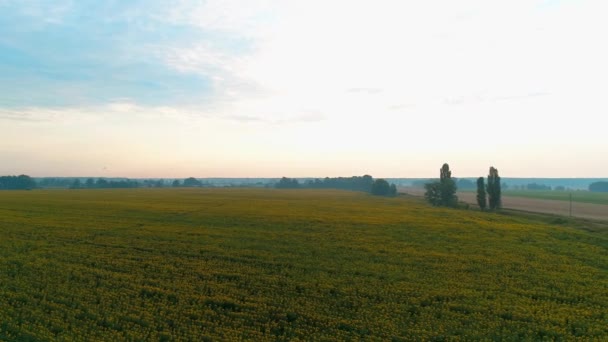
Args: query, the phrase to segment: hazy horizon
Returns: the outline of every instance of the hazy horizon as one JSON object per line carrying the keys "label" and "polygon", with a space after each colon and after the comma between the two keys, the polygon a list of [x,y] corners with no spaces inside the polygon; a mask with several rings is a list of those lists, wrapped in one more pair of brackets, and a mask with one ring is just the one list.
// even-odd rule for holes
{"label": "hazy horizon", "polygon": [[27,174],[34,177],[55,177],[212,178],[338,177],[369,174],[377,178],[437,178],[441,164],[448,162],[455,178],[486,176],[491,165],[505,178],[608,178],[607,144],[603,119],[608,111],[603,84],[608,77],[608,50],[603,45],[608,26],[602,1],[398,1],[350,1],[208,0],[105,2],[60,0],[51,2],[0,0],[0,131],[0,174]]}

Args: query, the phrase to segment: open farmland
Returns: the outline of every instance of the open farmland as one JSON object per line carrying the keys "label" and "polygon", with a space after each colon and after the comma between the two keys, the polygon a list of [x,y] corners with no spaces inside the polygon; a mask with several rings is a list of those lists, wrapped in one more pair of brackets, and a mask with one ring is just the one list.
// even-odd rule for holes
{"label": "open farmland", "polygon": [[541,191],[519,190],[509,190],[503,192],[503,196],[516,197],[520,197],[542,199],[564,201],[570,201],[570,196],[572,196],[572,201],[575,202],[608,205],[608,193],[604,192],[578,191]]}
{"label": "open farmland", "polygon": [[[503,207],[510,209],[558,215],[569,216],[570,212],[570,202],[562,200],[551,200],[528,197],[520,197],[507,195],[503,195],[502,199]],[[602,220],[608,220],[608,205],[580,202],[572,200],[572,216],[589,219]],[[476,193],[472,192],[458,192],[459,199],[476,206]]]}
{"label": "open farmland", "polygon": [[135,189],[127,190],[59,190],[0,193],[0,340],[275,340],[279,339],[454,340],[502,339],[517,340],[565,339],[608,339],[608,234],[567,227],[552,226],[522,218],[470,211],[433,208],[416,199],[375,197],[356,192],[313,190],[233,189]]}
{"label": "open farmland", "polygon": [[[547,194],[549,192],[524,191],[520,192],[505,192],[502,196],[502,207],[508,209],[547,214],[566,216],[570,216],[570,206],[568,193],[561,193],[551,196]],[[605,202],[608,198],[605,194],[596,194],[582,191],[573,193],[572,210],[572,216],[587,219],[608,221],[608,202]],[[459,191],[457,194],[459,200],[470,204],[477,207],[476,192],[472,191]],[[420,197],[424,196],[425,189],[415,188],[401,188],[399,192],[408,194]],[[526,195],[520,197],[520,193],[526,193]]]}

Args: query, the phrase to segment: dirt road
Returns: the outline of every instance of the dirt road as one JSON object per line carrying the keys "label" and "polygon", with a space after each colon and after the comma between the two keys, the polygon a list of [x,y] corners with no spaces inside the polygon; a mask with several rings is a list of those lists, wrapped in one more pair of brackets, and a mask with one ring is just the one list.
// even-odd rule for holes
{"label": "dirt road", "polygon": [[[569,201],[563,201],[525,198],[519,197],[503,196],[502,200],[504,208],[533,212],[562,215],[568,217],[570,209]],[[572,216],[576,217],[600,220],[608,220],[608,205],[592,204],[588,203],[572,202]],[[458,192],[459,200],[476,206],[476,193],[472,192]],[[400,188],[398,192],[406,193],[417,196],[424,196],[424,190],[413,188]]]}

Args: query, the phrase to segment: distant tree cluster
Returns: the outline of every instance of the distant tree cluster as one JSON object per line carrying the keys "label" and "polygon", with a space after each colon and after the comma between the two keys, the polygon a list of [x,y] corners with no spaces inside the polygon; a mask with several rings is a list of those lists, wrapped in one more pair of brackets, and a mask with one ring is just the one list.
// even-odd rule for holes
{"label": "distant tree cluster", "polygon": [[146,179],[142,181],[141,182],[142,186],[144,187],[148,187],[153,188],[151,187],[157,188],[161,188],[166,186],[165,181],[162,179],[154,180],[150,179]]}
{"label": "distant tree cluster", "polygon": [[392,197],[396,196],[397,192],[397,189],[395,184],[389,184],[386,180],[382,179],[376,179],[372,184],[371,190],[371,194],[373,195],[382,196],[388,196]]}
{"label": "distant tree cluster", "polygon": [[24,175],[17,176],[0,176],[0,190],[27,190],[32,189],[36,187],[36,183],[30,176]]}
{"label": "distant tree cluster", "polygon": [[[127,188],[150,187],[154,187],[159,188],[167,186],[167,183],[162,179],[152,180],[154,179],[138,180],[123,179],[89,178],[84,182],[83,182],[78,178],[72,180],[72,182],[69,187],[72,189],[85,189],[108,188]],[[200,187],[208,185],[193,177],[189,177],[181,181],[177,179],[171,183],[171,187]]]}
{"label": "distant tree cluster", "polygon": [[92,178],[88,178],[84,183],[79,179],[77,177],[69,188],[74,189],[111,188],[136,188],[140,186],[140,183],[134,180],[125,179],[123,180],[108,180],[104,178],[99,178],[96,180]]}
{"label": "distant tree cluster", "polygon": [[435,206],[457,207],[458,199],[456,195],[457,186],[455,181],[451,176],[451,172],[447,163],[444,163],[440,170],[440,177],[438,181],[425,184],[425,190],[426,188],[425,197],[428,202]]}
{"label": "distant tree cluster", "polygon": [[183,187],[199,187],[203,186],[203,183],[199,180],[193,177],[185,178],[182,184]]}
{"label": "distant tree cluster", "polygon": [[[467,179],[465,183],[461,180],[457,182],[452,177],[452,173],[447,162],[440,169],[440,179],[425,184],[425,197],[428,202],[435,206],[458,207],[458,199],[456,192],[458,188],[457,184],[463,184],[469,189],[473,183]],[[494,210],[501,208],[501,179],[498,174],[498,170],[491,166],[489,172],[487,179],[487,185],[483,177],[479,177],[476,182],[477,190],[476,200],[482,211],[487,208]]]}
{"label": "distant tree cluster", "polygon": [[304,183],[304,187],[309,188],[318,188],[337,189],[370,192],[374,181],[373,177],[369,175],[363,175],[365,176],[342,177],[338,177],[332,178],[328,177],[321,179],[308,180]]}
{"label": "distant tree cluster", "polygon": [[47,178],[42,178],[36,179],[36,180],[38,187],[45,188],[67,188],[71,186],[73,184],[74,180],[73,178],[55,178],[45,177]]}
{"label": "distant tree cluster", "polygon": [[289,178],[285,177],[282,177],[278,183],[276,183],[275,187],[281,189],[291,189],[300,188],[300,184],[298,180],[296,179]]}
{"label": "distant tree cluster", "polygon": [[531,183],[526,185],[526,189],[528,190],[539,191],[548,191],[552,190],[552,187],[547,185],[534,183]]}
{"label": "distant tree cluster", "polygon": [[374,195],[383,196],[396,196],[397,192],[396,184],[389,184],[385,179],[378,179],[374,180],[372,176],[368,175],[363,176],[343,177],[332,178],[328,177],[321,179],[308,180],[302,183],[300,183],[297,179],[282,177],[275,185],[276,188],[287,189],[303,188],[322,189],[336,189],[358,191],[368,192]]}
{"label": "distant tree cluster", "polygon": [[589,191],[594,192],[608,192],[608,182],[604,181],[598,181],[600,182],[595,182],[589,185]]}

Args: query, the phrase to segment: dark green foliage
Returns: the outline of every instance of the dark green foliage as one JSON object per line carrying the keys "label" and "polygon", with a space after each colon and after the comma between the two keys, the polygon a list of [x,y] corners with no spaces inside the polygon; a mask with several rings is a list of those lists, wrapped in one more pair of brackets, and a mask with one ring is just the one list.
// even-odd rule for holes
{"label": "dark green foliage", "polygon": [[371,175],[365,175],[363,176],[343,177],[339,177],[333,178],[327,177],[321,180],[321,179],[308,180],[301,186],[307,188],[332,189],[352,190],[357,191],[371,192],[372,185],[374,180]]}
{"label": "dark green foliage", "polygon": [[487,201],[486,190],[484,179],[483,177],[479,177],[477,180],[477,202],[479,206],[482,211],[486,209],[487,205]]}
{"label": "dark green foliage", "polygon": [[600,181],[601,182],[595,182],[589,185],[589,191],[596,192],[608,192],[608,182],[604,182]]}
{"label": "dark green foliage", "polygon": [[397,195],[397,188],[395,184],[391,184],[390,189],[389,196],[392,196],[393,197]]}
{"label": "dark green foliage", "polygon": [[179,187],[181,186],[180,181],[176,179],[176,181],[175,179],[172,183],[172,187]]}
{"label": "dark green foliage", "polygon": [[149,187],[149,188],[153,187],[157,188],[161,188],[165,186],[165,183],[163,179],[145,179],[139,181],[142,185],[144,187]]}
{"label": "dark green foliage", "polygon": [[441,183],[437,181],[436,182],[428,183],[425,184],[425,197],[428,202],[434,206],[440,206],[441,204],[441,193],[440,189],[441,187]]}
{"label": "dark green foliage", "polygon": [[32,189],[36,187],[36,183],[30,176],[24,175],[17,176],[0,176],[0,189],[5,190],[27,190]]}
{"label": "dark green foliage", "polygon": [[274,186],[277,188],[301,188],[324,189],[335,189],[361,191],[371,193],[375,195],[386,196],[396,196],[397,192],[396,184],[389,184],[386,180],[382,179],[375,180],[369,175],[363,175],[365,176],[341,177],[332,178],[328,177],[322,179],[310,179],[303,183],[300,183],[297,179],[293,179],[285,177],[281,178]]}
{"label": "dark green foliage", "polygon": [[551,186],[550,186],[543,184],[531,183],[526,185],[526,189],[529,190],[536,190],[541,191],[552,190]]}
{"label": "dark green foliage", "polygon": [[426,190],[425,197],[433,206],[441,206],[456,207],[458,203],[458,197],[455,195],[457,188],[455,181],[451,177],[451,172],[447,163],[445,163],[440,170],[440,178],[438,182],[428,183],[424,186]]}
{"label": "dark green foliage", "polygon": [[127,179],[119,180],[111,180],[109,181],[105,179],[101,178],[99,178],[96,182],[94,187],[97,188],[137,188],[139,187],[139,183],[136,181]]}
{"label": "dark green foliage", "polygon": [[100,178],[96,180],[95,187],[98,188],[107,188],[109,185],[108,181],[106,179]]}
{"label": "dark green foliage", "polygon": [[376,179],[373,183],[372,185],[371,192],[372,195],[385,196],[389,196],[391,191],[391,187],[389,183],[386,180],[382,179]]}
{"label": "dark green foliage", "polygon": [[[358,191],[371,192],[373,182],[373,178],[369,175],[363,175],[365,176],[342,177],[331,178],[327,177],[323,179],[310,179],[303,183],[299,183],[297,180],[284,177],[274,186],[277,188],[301,188],[324,189],[337,189]],[[296,187],[294,181],[298,183]]]}
{"label": "dark green foliage", "polygon": [[37,188],[69,188],[72,184],[74,179],[72,178],[65,178],[61,177],[57,178],[45,177],[47,178],[38,178],[33,180],[35,180],[37,184]]}
{"label": "dark green foliage", "polygon": [[488,178],[487,190],[489,199],[489,208],[492,210],[500,209],[501,205],[501,183],[500,178],[498,174],[498,170],[494,167],[490,167]]}
{"label": "dark green foliage", "polygon": [[202,186],[202,183],[198,180],[196,178],[190,177],[185,179],[184,178],[183,185],[185,187],[198,187]]}
{"label": "dark green foliage", "polygon": [[297,179],[293,179],[285,177],[282,177],[280,181],[275,185],[275,187],[281,189],[297,188],[301,187]]}
{"label": "dark green foliage", "polygon": [[[93,178],[89,178],[83,183],[80,178],[73,178],[69,187],[70,189],[101,188],[99,189],[113,188],[117,189],[124,188],[136,188],[140,187],[140,183],[136,180],[122,179],[109,179],[100,178],[95,181]],[[51,184],[56,186],[60,186],[62,184],[55,182]],[[145,182],[144,185],[151,186],[146,183]],[[47,181],[46,186],[50,185]]]}
{"label": "dark green foliage", "polygon": [[80,179],[76,178],[70,187],[72,189],[81,189],[82,187],[82,185]]}

